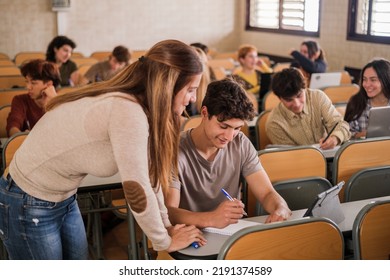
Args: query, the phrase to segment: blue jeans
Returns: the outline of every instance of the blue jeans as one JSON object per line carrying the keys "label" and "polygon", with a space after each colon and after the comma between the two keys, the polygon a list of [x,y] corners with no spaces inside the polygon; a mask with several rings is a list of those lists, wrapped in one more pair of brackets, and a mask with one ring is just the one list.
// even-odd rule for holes
{"label": "blue jeans", "polygon": [[59,203],[51,202],[39,199],[29,195],[19,188],[9,175],[8,178],[0,177],[0,237],[6,248],[10,259],[29,260],[33,259],[38,260],[50,259],[53,260],[68,259],[77,260],[84,260],[88,258],[88,244],[84,225],[75,195]]}

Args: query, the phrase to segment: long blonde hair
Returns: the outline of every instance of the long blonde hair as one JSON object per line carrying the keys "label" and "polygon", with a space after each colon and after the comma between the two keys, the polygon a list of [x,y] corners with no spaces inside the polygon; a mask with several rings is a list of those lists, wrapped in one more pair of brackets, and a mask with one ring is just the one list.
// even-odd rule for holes
{"label": "long blonde hair", "polygon": [[205,96],[208,84],[211,82],[210,74],[210,70],[208,64],[208,58],[205,52],[201,49],[193,46],[194,50],[195,49],[199,56],[203,65],[203,71],[201,79],[199,86],[197,90],[196,105],[197,112],[201,112],[202,102]]}
{"label": "long blonde hair", "polygon": [[173,103],[175,95],[189,83],[194,76],[202,73],[202,63],[193,48],[177,40],[165,40],[156,44],[141,58],[128,66],[110,80],[88,85],[77,91],[58,96],[52,100],[46,109],[51,110],[64,103],[71,102],[86,97],[91,97],[110,92],[121,92],[129,94],[135,97],[144,110],[149,122],[149,171],[152,187],[157,187],[159,182],[165,190],[171,182],[172,175],[177,174],[178,166],[178,152],[180,125],[179,118],[173,111]]}

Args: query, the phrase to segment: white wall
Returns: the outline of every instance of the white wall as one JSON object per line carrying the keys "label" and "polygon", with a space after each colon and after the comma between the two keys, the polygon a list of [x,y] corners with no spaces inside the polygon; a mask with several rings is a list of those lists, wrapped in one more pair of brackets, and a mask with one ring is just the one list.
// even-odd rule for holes
{"label": "white wall", "polygon": [[[103,50],[110,50],[118,44],[123,44],[133,50],[148,48],[158,41],[169,38],[175,38],[188,43],[199,41],[220,51],[230,51],[235,50],[243,43],[251,43],[256,45],[261,52],[284,56],[288,56],[291,48],[298,48],[301,42],[305,37],[250,31],[245,31],[245,10],[246,0],[71,0],[72,7],[69,12],[61,14],[58,28],[77,43],[76,51],[88,55],[94,51]],[[0,0],[0,52],[6,53],[12,57],[20,51],[45,51],[48,43],[57,33],[57,14],[51,10],[51,0]],[[360,68],[374,57],[384,57],[390,59],[390,45],[375,44],[351,41],[346,41],[346,35],[348,0],[322,0],[321,37],[316,38],[326,52],[330,70],[338,70],[348,66]]]}
{"label": "white wall", "polygon": [[[60,30],[65,30],[64,34],[76,42],[77,46],[76,51],[88,55],[95,50],[112,50],[117,44],[123,44],[133,50],[140,49],[147,49],[160,40],[171,38],[178,39],[188,43],[199,41],[222,50],[227,47],[233,46],[235,49],[240,30],[236,22],[238,2],[234,0],[72,0],[69,12],[61,13],[59,25]],[[0,52],[4,52],[13,57],[18,52],[27,50],[34,51],[45,51],[48,44],[53,37],[57,35],[57,17],[56,12],[51,12],[51,0],[0,0],[0,33],[3,37],[0,41]]]}

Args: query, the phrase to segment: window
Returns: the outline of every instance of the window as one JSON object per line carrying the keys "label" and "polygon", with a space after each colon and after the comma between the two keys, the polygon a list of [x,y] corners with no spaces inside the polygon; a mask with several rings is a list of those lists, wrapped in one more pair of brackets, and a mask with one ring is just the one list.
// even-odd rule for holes
{"label": "window", "polygon": [[320,9],[321,0],[247,0],[247,15],[246,30],[255,30],[269,32],[273,32],[319,37],[319,31]]}
{"label": "window", "polygon": [[348,40],[354,40],[378,43],[390,44],[390,0],[350,0],[349,3],[348,30]]}

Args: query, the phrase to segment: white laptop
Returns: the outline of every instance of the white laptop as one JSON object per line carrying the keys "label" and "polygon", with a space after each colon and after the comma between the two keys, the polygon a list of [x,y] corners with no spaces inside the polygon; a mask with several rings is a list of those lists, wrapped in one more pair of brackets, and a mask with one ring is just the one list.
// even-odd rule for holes
{"label": "white laptop", "polygon": [[331,86],[337,86],[341,84],[341,77],[342,73],[340,72],[329,72],[325,73],[313,73],[311,76],[309,88],[315,89],[319,89]]}
{"label": "white laptop", "polygon": [[390,106],[385,106],[387,107],[374,107],[370,109],[366,138],[381,137],[386,136],[390,136]]}

